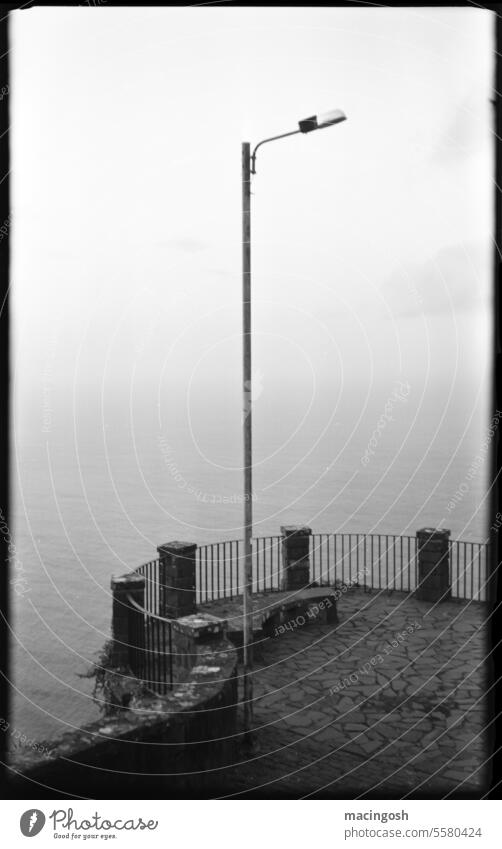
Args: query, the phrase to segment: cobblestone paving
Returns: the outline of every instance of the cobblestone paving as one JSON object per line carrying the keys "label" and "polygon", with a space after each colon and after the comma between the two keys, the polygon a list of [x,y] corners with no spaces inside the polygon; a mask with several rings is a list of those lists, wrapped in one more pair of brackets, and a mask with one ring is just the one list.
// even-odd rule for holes
{"label": "cobblestone paving", "polygon": [[311,623],[263,640],[256,647],[254,679],[254,751],[238,753],[241,764],[218,774],[219,793],[236,797],[250,795],[295,797],[336,795],[403,798],[408,794],[443,796],[456,791],[479,795],[487,779],[482,766],[487,754],[482,730],[486,722],[484,705],[487,607],[478,603],[450,602],[432,607],[408,594],[350,591],[338,601],[339,625],[330,626]]}

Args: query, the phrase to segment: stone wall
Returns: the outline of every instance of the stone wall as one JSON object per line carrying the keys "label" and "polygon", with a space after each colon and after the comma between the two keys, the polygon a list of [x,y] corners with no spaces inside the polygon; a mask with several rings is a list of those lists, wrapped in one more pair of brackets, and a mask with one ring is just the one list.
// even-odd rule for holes
{"label": "stone wall", "polygon": [[47,743],[49,755],[42,759],[37,752],[19,753],[11,763],[13,791],[20,798],[46,798],[80,796],[96,798],[159,798],[194,793],[209,797],[214,796],[215,780],[214,770],[235,761],[237,690],[237,653],[224,634],[215,632],[207,642],[200,634],[193,652],[194,664],[181,681],[177,681],[169,695],[161,697],[151,695],[138,698],[112,718],[104,718],[81,729],[64,735],[55,744]]}

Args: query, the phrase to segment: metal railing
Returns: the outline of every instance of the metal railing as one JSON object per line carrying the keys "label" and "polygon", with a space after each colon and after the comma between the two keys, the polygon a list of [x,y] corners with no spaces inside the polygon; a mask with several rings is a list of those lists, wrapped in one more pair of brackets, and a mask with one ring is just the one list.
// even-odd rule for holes
{"label": "metal railing", "polygon": [[490,585],[489,552],[489,545],[477,542],[453,541],[450,544],[450,569],[452,593],[453,597],[484,601],[494,597],[493,589]]}
{"label": "metal railing", "polygon": [[409,591],[415,588],[416,537],[384,534],[322,533],[312,535],[310,546],[311,580],[321,586],[333,585],[337,582],[353,586],[358,585],[366,589],[380,589]]}
{"label": "metal railing", "polygon": [[145,610],[153,614],[160,615],[160,582],[159,559],[155,559],[139,566],[134,571],[145,578]]}
{"label": "metal railing", "polygon": [[[321,585],[332,585],[337,581],[351,585],[358,585],[367,590],[374,589],[408,592],[417,589],[417,541],[415,536],[383,534],[325,534],[312,534],[310,551],[311,579]],[[452,597],[483,601],[488,600],[488,544],[454,540],[449,542],[449,556]]]}
{"label": "metal railing", "polygon": [[[417,538],[410,535],[345,533],[319,533],[310,536],[310,581],[320,586],[333,586],[337,582],[370,590],[410,592],[417,588]],[[202,545],[197,549],[196,574],[196,599],[198,603],[241,595],[243,578],[243,542],[238,540]],[[488,544],[455,540],[449,542],[449,551],[452,597],[486,601],[489,596]],[[279,589],[282,565],[281,536],[253,538],[253,592]]]}
{"label": "metal railing", "polygon": [[[319,586],[333,586],[337,584],[360,587],[366,591],[372,590],[410,592],[417,588],[417,540],[415,536],[383,534],[337,533],[319,533],[310,535],[310,582]],[[134,570],[145,578],[144,608],[128,595],[129,636],[128,657],[131,670],[152,691],[164,695],[173,685],[173,640],[171,620],[161,615],[163,607],[159,562],[157,558]],[[243,540],[229,540],[198,546],[196,554],[196,604],[242,595],[243,579]],[[480,601],[489,600],[489,547],[484,543],[455,540],[449,542],[449,561],[452,597]],[[280,590],[282,564],[282,536],[265,536],[252,540],[253,593]]]}
{"label": "metal railing", "polygon": [[[320,586],[332,586],[337,582],[361,587],[366,590],[375,589],[406,592],[414,591],[417,586],[417,541],[415,536],[387,534],[335,533],[317,533],[310,536],[310,581]],[[229,540],[198,546],[196,554],[196,604],[242,595],[243,579],[243,540]],[[452,597],[486,601],[489,594],[488,545],[484,543],[453,540],[449,544],[449,551]],[[281,535],[253,538],[253,592],[279,590],[282,566]],[[145,577],[145,609],[153,614],[160,615],[159,559],[141,565],[135,571]]]}
{"label": "metal railing", "polygon": [[[131,670],[138,679],[142,680],[147,688],[160,695],[165,695],[173,686],[173,659],[172,628],[171,621],[140,605],[128,594],[128,659]],[[153,592],[151,599],[159,598]]]}
{"label": "metal railing", "polygon": [[[198,547],[196,557],[196,600],[198,604],[208,601],[234,597],[242,594],[243,582],[243,565],[244,547],[242,539],[202,545]],[[253,593],[279,589],[281,556],[280,548],[281,536],[269,536],[252,539]]]}

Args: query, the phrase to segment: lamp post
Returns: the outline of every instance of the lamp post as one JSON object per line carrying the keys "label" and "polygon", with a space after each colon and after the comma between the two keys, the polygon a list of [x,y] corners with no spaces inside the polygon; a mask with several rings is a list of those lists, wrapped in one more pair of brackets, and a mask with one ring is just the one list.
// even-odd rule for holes
{"label": "lamp post", "polygon": [[298,129],[263,140],[256,145],[251,155],[249,142],[242,143],[242,291],[243,321],[243,425],[244,447],[244,571],[243,602],[243,654],[244,730],[245,736],[249,739],[252,722],[252,620],[252,528],[253,524],[252,497],[252,390],[251,357],[251,213],[250,205],[251,190],[251,175],[256,174],[256,156],[258,148],[266,143],[300,133],[307,133],[343,122],[347,118],[341,110],[332,110],[331,112],[313,116],[298,122]]}

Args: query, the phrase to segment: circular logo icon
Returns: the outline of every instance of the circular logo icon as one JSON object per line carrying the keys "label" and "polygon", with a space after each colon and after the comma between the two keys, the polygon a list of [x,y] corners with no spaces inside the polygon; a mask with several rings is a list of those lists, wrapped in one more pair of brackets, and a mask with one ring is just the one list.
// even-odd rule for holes
{"label": "circular logo icon", "polygon": [[44,813],[38,809],[29,809],[23,813],[20,819],[20,830],[25,837],[31,837],[40,833],[44,826],[46,819]]}

